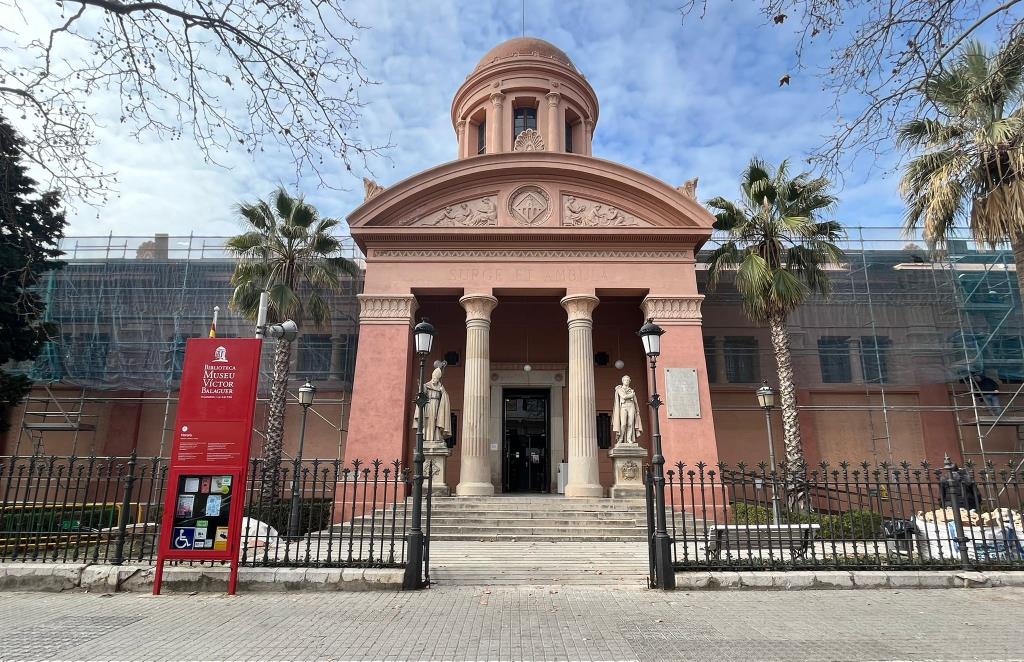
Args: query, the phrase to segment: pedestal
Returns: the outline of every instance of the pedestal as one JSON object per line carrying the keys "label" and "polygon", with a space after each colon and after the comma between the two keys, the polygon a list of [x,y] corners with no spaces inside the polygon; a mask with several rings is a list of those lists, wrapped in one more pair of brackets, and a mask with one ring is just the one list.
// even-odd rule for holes
{"label": "pedestal", "polygon": [[644,463],[647,458],[647,450],[637,444],[618,444],[609,451],[609,456],[613,459],[615,480],[610,492],[611,498],[644,498],[643,467]]}
{"label": "pedestal", "polygon": [[436,496],[449,496],[451,492],[450,488],[446,485],[446,461],[451,452],[445,445],[437,448],[424,448],[424,455],[425,459],[424,466],[424,474],[425,478],[430,475],[431,462],[433,465],[433,480],[431,486],[431,493]]}

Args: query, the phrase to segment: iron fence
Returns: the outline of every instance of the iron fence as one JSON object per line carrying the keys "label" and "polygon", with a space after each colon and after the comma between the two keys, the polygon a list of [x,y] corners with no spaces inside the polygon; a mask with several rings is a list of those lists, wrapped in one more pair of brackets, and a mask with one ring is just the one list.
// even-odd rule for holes
{"label": "iron fence", "polygon": [[[680,463],[666,473],[668,532],[673,541],[673,565],[677,570],[836,569],[1024,568],[1024,476],[1019,465],[959,468],[951,463],[939,468],[928,464],[822,463],[813,469],[784,467],[772,472],[763,463],[754,467],[698,464],[692,467]],[[651,469],[647,471],[649,511],[653,504],[653,485]],[[653,539],[653,526],[648,527],[649,538]]]}
{"label": "iron fence", "polygon": [[[132,457],[0,456],[0,561],[32,562],[141,563],[155,563],[167,486],[168,459]],[[244,566],[341,567],[404,567],[406,556],[406,499],[411,483],[409,472],[399,461],[286,460],[276,469],[266,466],[262,459],[253,459],[250,464],[242,529],[240,563]]]}

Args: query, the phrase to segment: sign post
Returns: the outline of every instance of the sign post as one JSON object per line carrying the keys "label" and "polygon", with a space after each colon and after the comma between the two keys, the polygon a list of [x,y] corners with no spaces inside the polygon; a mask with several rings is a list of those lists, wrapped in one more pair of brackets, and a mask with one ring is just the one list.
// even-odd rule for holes
{"label": "sign post", "polygon": [[258,339],[191,338],[187,342],[157,559],[153,593],[160,594],[164,565],[167,560],[230,561],[229,595],[236,591],[241,532],[262,341]]}

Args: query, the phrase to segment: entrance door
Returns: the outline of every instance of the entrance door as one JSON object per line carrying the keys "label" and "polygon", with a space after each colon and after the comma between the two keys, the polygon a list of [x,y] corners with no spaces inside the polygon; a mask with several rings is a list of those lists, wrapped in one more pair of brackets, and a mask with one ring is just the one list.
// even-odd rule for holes
{"label": "entrance door", "polygon": [[549,390],[512,390],[506,389],[503,394],[503,429],[504,433],[503,452],[503,492],[549,492],[550,483]]}

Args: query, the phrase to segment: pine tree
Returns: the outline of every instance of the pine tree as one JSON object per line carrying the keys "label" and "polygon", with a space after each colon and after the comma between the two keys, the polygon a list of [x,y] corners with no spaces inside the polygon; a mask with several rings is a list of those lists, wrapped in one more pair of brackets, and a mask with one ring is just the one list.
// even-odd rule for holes
{"label": "pine tree", "polygon": [[44,273],[61,267],[59,244],[66,222],[59,194],[55,191],[38,193],[36,183],[28,174],[28,169],[22,158],[23,140],[4,117],[0,115],[0,433],[10,428],[9,412],[30,392],[32,383],[30,378],[16,370],[17,363],[34,360],[40,353],[45,343],[55,332],[53,326],[43,320],[44,304],[34,288]]}

